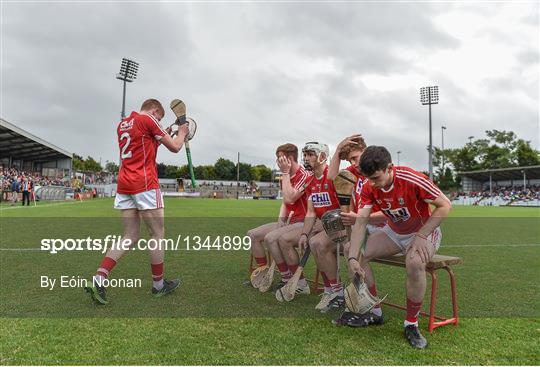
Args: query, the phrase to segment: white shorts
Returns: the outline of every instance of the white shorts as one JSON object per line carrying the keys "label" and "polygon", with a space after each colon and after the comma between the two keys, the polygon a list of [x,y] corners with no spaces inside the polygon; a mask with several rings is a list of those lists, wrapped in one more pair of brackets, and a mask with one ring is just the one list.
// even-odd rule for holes
{"label": "white shorts", "polygon": [[[401,254],[405,255],[409,246],[416,235],[416,233],[406,234],[399,234],[395,232],[386,224],[381,230],[383,232],[401,249]],[[435,253],[437,252],[440,246],[441,241],[442,237],[442,233],[439,226],[427,237],[428,243],[435,247]]]}
{"label": "white shorts", "polygon": [[114,205],[114,208],[122,210],[129,209],[148,210],[164,208],[163,199],[163,195],[159,189],[153,189],[147,191],[136,194],[124,194],[116,193]]}
{"label": "white shorts", "polygon": [[377,232],[382,230],[385,227],[383,226],[379,226],[371,224],[367,224],[366,226],[368,234],[369,235]]}

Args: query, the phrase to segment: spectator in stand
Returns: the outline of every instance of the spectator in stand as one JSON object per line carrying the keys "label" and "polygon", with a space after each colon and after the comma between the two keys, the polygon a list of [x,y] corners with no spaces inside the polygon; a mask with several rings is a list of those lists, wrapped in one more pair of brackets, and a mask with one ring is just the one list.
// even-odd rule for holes
{"label": "spectator in stand", "polygon": [[15,204],[18,200],[19,186],[19,182],[18,178],[14,176],[13,179],[11,186],[12,198],[12,205],[16,205]]}
{"label": "spectator in stand", "polygon": [[22,197],[22,205],[24,206],[26,200],[28,207],[30,204],[30,197],[33,187],[33,182],[26,177],[24,177],[21,188],[23,196]]}

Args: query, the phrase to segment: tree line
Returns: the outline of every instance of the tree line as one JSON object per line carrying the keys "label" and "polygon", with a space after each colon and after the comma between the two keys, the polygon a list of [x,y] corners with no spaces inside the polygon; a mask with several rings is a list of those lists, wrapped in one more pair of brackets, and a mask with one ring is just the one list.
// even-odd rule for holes
{"label": "tree line", "polygon": [[461,148],[443,149],[434,146],[434,157],[433,164],[435,169],[434,174],[434,179],[441,189],[447,190],[460,187],[460,182],[457,172],[529,166],[540,165],[540,152],[531,147],[530,142],[520,138],[512,131],[486,130],[486,137],[474,140],[472,139]]}
{"label": "tree line", "polygon": [[[530,142],[520,138],[512,131],[486,130],[486,137],[470,141],[460,148],[448,149],[434,148],[434,180],[444,190],[457,189],[460,184],[458,172],[488,169],[540,165],[540,152],[531,147]],[[237,180],[237,166],[233,161],[220,157],[213,165],[202,165],[194,167],[195,178],[202,180]],[[272,178],[272,169],[264,165],[253,165],[245,163],[239,163],[239,177],[241,181],[257,181],[270,182]],[[104,168],[98,161],[89,156],[85,159],[78,155],[74,154],[73,159],[73,169],[77,171],[106,172],[117,173],[119,168],[117,163],[107,161]],[[180,166],[157,163],[158,174],[159,178],[189,178],[189,171],[187,165]]]}
{"label": "tree line", "polygon": [[[233,181],[237,179],[237,166],[233,161],[223,158],[219,158],[214,165],[201,165],[193,167],[195,176],[198,180],[228,180]],[[104,168],[100,163],[90,156],[85,159],[81,156],[73,154],[73,170],[85,172],[102,172],[117,173],[119,169],[118,163],[107,161]],[[272,179],[272,169],[264,165],[254,165],[240,162],[239,167],[239,177],[240,181],[255,181],[270,182]],[[158,177],[163,178],[190,178],[188,166],[184,165],[180,166],[157,163]]]}

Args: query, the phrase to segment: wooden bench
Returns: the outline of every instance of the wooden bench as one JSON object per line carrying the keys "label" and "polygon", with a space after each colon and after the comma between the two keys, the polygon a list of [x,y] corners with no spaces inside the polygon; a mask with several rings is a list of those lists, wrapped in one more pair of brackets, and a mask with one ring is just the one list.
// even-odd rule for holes
{"label": "wooden bench", "polygon": [[[451,266],[461,264],[463,260],[458,257],[448,256],[435,254],[426,267],[426,272],[430,274],[431,278],[431,291],[429,313],[421,312],[422,315],[429,317],[428,331],[432,333],[435,328],[449,324],[458,325],[458,312],[457,295],[455,275],[452,270]],[[438,281],[436,271],[443,268],[449,275],[451,291],[451,298],[453,314],[450,318],[441,317],[436,315],[436,309],[438,286]],[[372,260],[373,262],[405,268],[405,256],[395,256],[387,258],[379,258]],[[384,301],[383,304],[400,309],[406,310],[406,307]]]}
{"label": "wooden bench", "polygon": [[[426,267],[426,271],[431,277],[431,289],[429,313],[421,311],[421,315],[429,317],[428,329],[430,333],[438,327],[450,324],[458,325],[458,309],[456,283],[455,276],[451,267],[453,265],[458,265],[462,263],[462,259],[458,257],[448,256],[435,254]],[[438,287],[438,280],[436,272],[443,268],[448,274],[450,280],[452,308],[453,312],[452,317],[448,318],[436,315],[436,310]],[[392,266],[402,267],[405,268],[405,255],[400,256],[395,256],[387,258],[378,258],[371,261],[374,262]],[[307,279],[311,286],[312,292],[316,294],[322,292],[324,286],[320,282],[319,272],[316,268],[314,279]],[[400,309],[406,310],[406,307],[385,301],[383,301],[383,304]],[[248,271],[251,273],[255,267],[253,256],[251,254]]]}

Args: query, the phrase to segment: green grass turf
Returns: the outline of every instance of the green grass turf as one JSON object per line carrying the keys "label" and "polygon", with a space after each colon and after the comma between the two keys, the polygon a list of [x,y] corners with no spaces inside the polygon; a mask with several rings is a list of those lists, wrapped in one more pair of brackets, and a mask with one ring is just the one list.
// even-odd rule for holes
{"label": "green grass turf", "polygon": [[[540,362],[538,351],[540,308],[539,286],[540,210],[532,208],[476,207],[456,207],[443,226],[443,244],[439,253],[463,257],[464,263],[454,268],[458,283],[460,325],[443,327],[428,335],[425,317],[420,324],[430,343],[429,350],[417,351],[408,346],[402,336],[403,311],[385,307],[386,325],[367,329],[336,328],[329,323],[332,316],[319,314],[312,308],[319,301],[316,295],[298,297],[293,303],[279,304],[271,293],[264,294],[240,284],[247,276],[247,251],[167,251],[166,274],[180,274],[184,284],[174,295],[154,300],[149,294],[150,282],[147,252],[130,251],[113,271],[113,278],[143,278],[143,288],[109,290],[111,304],[105,307],[93,306],[80,289],[57,289],[50,291],[39,287],[39,276],[79,275],[89,279],[104,255],[91,251],[62,252],[54,255],[38,250],[41,238],[96,237],[122,233],[119,212],[112,210],[112,200],[89,200],[84,202],[58,203],[38,203],[38,207],[22,208],[1,207],[0,264],[1,289],[0,294],[0,364],[343,364],[536,364]],[[166,199],[167,235],[243,235],[249,228],[273,219],[280,202],[188,199]],[[404,273],[401,269],[375,264],[379,292],[400,303],[404,300]],[[450,314],[448,281],[440,274],[439,313]],[[314,273],[311,260],[306,274]]]}

